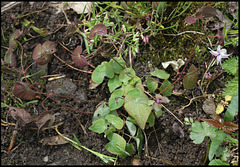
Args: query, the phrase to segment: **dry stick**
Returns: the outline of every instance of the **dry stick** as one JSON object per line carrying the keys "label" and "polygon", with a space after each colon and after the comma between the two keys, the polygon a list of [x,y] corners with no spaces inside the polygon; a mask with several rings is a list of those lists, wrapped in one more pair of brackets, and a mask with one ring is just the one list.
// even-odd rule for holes
{"label": "dry stick", "polygon": [[176,111],[180,111],[189,106],[192,102],[194,100],[201,97],[206,97],[211,94],[203,94],[205,95],[198,96],[191,99],[190,98],[190,102],[186,105],[182,107],[179,109],[173,110]]}
{"label": "dry stick", "polygon": [[55,55],[57,54],[53,54],[55,57],[68,66],[73,69],[81,72],[92,74],[92,72],[90,71],[85,71],[74,67],[70,65],[57,56]]}
{"label": "dry stick", "polygon": [[[175,115],[162,104],[161,105],[172,115],[183,125],[183,124]],[[152,99],[155,99],[156,101],[155,97],[154,97],[146,91],[144,91],[145,93],[152,97]]]}
{"label": "dry stick", "polygon": [[145,151],[147,155],[147,157],[149,158],[149,162],[151,166],[151,161],[149,157],[150,157],[148,150],[148,146],[147,137],[144,131],[144,130],[141,131],[143,132],[145,139],[145,147],[146,147]]}
{"label": "dry stick", "polygon": [[87,133],[84,126],[83,126],[81,122],[75,114],[74,115],[82,129],[85,135],[87,135]]}
{"label": "dry stick", "polygon": [[13,133],[10,143],[10,144],[8,148],[7,154],[10,153],[11,150],[15,141],[17,134],[18,122],[17,120]]}
{"label": "dry stick", "polygon": [[129,56],[130,68],[132,68],[132,61],[131,50],[131,46],[129,46]]}
{"label": "dry stick", "polygon": [[18,18],[18,19],[29,15],[32,14],[36,13],[41,12],[48,9],[48,6],[47,8],[37,11],[36,11],[29,13],[26,14],[21,16],[15,17],[13,18]]}
{"label": "dry stick", "polygon": [[183,125],[184,125],[175,115],[162,104],[161,105],[172,115]]}
{"label": "dry stick", "polygon": [[[158,144],[159,153],[161,154],[161,150],[162,148],[163,152],[164,150],[159,141],[158,138],[154,125],[153,128],[155,130],[153,130],[155,134],[156,139]],[[161,149],[159,148],[161,147]]]}
{"label": "dry stick", "polygon": [[22,2],[9,2],[9,3],[2,7],[1,8],[1,13],[5,12],[5,11],[10,9],[19,4],[24,3]]}

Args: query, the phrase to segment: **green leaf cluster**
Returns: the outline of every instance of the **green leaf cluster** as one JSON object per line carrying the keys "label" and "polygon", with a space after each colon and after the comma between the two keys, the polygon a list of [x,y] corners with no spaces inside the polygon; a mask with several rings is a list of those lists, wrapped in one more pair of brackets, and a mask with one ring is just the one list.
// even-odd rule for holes
{"label": "green leaf cluster", "polygon": [[190,136],[190,137],[196,145],[202,143],[205,137],[210,137],[211,141],[211,143],[208,156],[210,163],[211,164],[219,163],[220,164],[226,164],[220,160],[214,159],[214,155],[220,157],[218,156],[222,156],[222,158],[220,158],[224,161],[226,161],[226,157],[230,156],[229,155],[226,150],[223,150],[220,146],[220,145],[225,139],[225,138],[229,136],[224,132],[222,130],[218,130],[218,128],[213,127],[209,125],[205,122],[201,122],[195,121],[192,125]]}
{"label": "green leaf cluster", "polygon": [[230,58],[225,61],[224,61],[222,65],[224,69],[229,75],[233,75],[233,79],[232,79],[226,84],[226,88],[224,88],[223,92],[223,96],[229,95],[230,96],[234,96],[236,92],[237,89],[238,91],[238,78],[239,80],[238,75],[239,71],[238,62],[238,57],[230,57]]}
{"label": "green leaf cluster", "polygon": [[[125,61],[120,57],[114,57],[108,62],[104,61],[94,70],[91,77],[94,82],[100,84],[103,82],[105,77],[108,78],[108,87],[111,95],[108,101],[108,104],[106,103],[101,104],[95,112],[93,118],[92,124],[89,129],[99,134],[104,133],[107,138],[110,142],[105,146],[108,151],[114,154],[119,155],[120,158],[124,158],[129,155],[135,150],[132,144],[128,144],[123,137],[116,133],[115,132],[122,129],[125,122],[128,129],[132,137],[136,142],[138,153],[141,153],[143,142],[143,137],[142,132],[145,128],[146,124],[150,127],[154,126],[155,120],[155,115],[151,112],[155,101],[149,99],[145,92],[141,79],[137,76],[133,68],[125,68]],[[152,77],[149,77],[146,81],[148,89],[153,93],[157,89],[158,85],[157,79],[152,78],[156,77],[164,80],[162,84],[159,89],[161,91],[168,87],[171,83],[167,80],[170,75],[166,72],[164,70],[160,70],[156,68],[154,72],[150,73]],[[121,119],[116,111],[122,107],[124,108],[130,116],[125,121]],[[174,87],[172,86],[162,93],[164,96],[170,96]]]}

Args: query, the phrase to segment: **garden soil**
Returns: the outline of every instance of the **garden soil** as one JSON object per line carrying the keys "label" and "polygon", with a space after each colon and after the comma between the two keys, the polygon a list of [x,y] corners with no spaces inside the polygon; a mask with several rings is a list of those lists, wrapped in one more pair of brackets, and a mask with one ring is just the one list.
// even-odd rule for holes
{"label": "garden soil", "polygon": [[[57,135],[55,129],[49,129],[42,131],[38,137],[37,130],[30,127],[19,127],[17,131],[17,138],[13,146],[14,150],[9,153],[3,152],[8,150],[14,129],[14,126],[9,125],[7,126],[1,126],[1,165],[106,165],[100,158],[84,149],[80,151],[68,143],[60,145],[51,145],[41,142],[43,138]],[[205,158],[207,149],[206,138],[202,144],[194,144],[190,137],[189,125],[182,127],[185,136],[181,139],[173,130],[173,124],[176,123],[181,127],[181,123],[177,120],[168,112],[165,109],[162,116],[156,119],[154,127],[145,129],[147,138],[148,148],[144,147],[142,154],[138,156],[136,150],[133,155],[123,159],[118,159],[117,164],[124,165],[130,165],[134,162],[144,165],[198,165],[202,164]],[[36,27],[47,29],[52,34],[46,37],[37,36],[38,34],[33,31],[30,31],[34,37],[27,42],[23,43],[24,55],[24,59],[28,58],[31,63],[31,54],[35,46],[39,43],[43,43],[48,40],[52,41],[58,44],[56,54],[63,60],[70,64],[72,60],[69,53],[58,43],[65,43],[71,51],[78,45],[83,45],[83,53],[87,54],[83,43],[81,43],[81,37],[76,33],[64,38],[66,33],[67,27],[61,25],[66,24],[65,15],[61,12],[57,13],[57,9],[53,7],[49,6],[49,2],[35,2],[32,7],[29,2],[23,2],[1,13],[1,31],[6,36],[13,33],[14,29],[27,29],[21,24],[22,18],[32,19]],[[110,97],[106,82],[100,85],[95,89],[89,89],[89,82],[92,75],[74,70],[66,65],[55,57],[51,61],[48,65],[46,73],[49,75],[56,74],[64,74],[70,83],[71,87],[70,94],[65,94],[82,99],[86,101],[78,101],[73,99],[56,97],[61,103],[76,110],[84,112],[94,112],[99,102],[106,100]],[[56,118],[55,124],[63,122],[57,129],[63,134],[67,134],[73,140],[73,133],[77,136],[81,144],[86,147],[97,152],[111,156],[115,156],[104,149],[109,140],[102,135],[89,130],[92,122],[93,114],[85,114],[65,109],[53,101],[49,99],[43,104],[54,113],[61,113]],[[180,112],[174,111],[189,103],[186,97],[192,98],[192,94],[199,97],[201,93],[197,85],[185,93],[185,98],[173,95],[169,97],[172,102],[164,105],[178,117],[183,123],[185,117],[190,117],[198,121],[202,118],[210,118],[202,111],[202,105],[205,98],[200,98]],[[28,104],[25,109],[31,114],[36,116],[45,111],[40,103],[45,99],[41,96],[38,103]],[[146,63],[137,62],[135,58],[134,67],[136,74],[143,75],[151,70]],[[97,66],[103,61],[108,59],[101,56],[96,56],[89,60],[92,65]],[[81,16],[72,10],[68,10],[66,13],[70,21],[75,21]],[[217,89],[223,87],[224,84],[219,78],[210,86],[215,87],[207,93],[212,93]],[[21,78],[23,76],[16,72],[16,77],[7,74],[5,79],[14,80]],[[28,14],[31,11],[38,11],[33,14],[14,20],[13,16]],[[2,45],[8,48],[8,42],[1,37]],[[181,81],[175,85],[175,89],[183,88]],[[8,115],[8,122],[15,123],[15,121]],[[93,70],[90,66],[83,70]],[[1,7],[7,3],[9,2],[1,2]],[[1,47],[1,53],[7,50]],[[20,69],[19,61],[16,68]],[[135,145],[135,140],[129,141]],[[27,34],[23,34],[23,36],[31,37]],[[36,70],[34,66],[31,70]],[[19,56],[16,60],[20,61]],[[126,62],[130,61],[126,58]],[[214,70],[222,70],[221,68]],[[3,108],[2,112],[6,112]],[[19,40],[23,39],[20,36]]]}

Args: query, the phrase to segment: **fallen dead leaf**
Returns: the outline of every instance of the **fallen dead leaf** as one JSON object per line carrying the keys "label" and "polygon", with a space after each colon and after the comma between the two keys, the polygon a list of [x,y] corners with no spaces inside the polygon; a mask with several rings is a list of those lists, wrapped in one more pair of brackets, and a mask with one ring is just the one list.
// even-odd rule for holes
{"label": "fallen dead leaf", "polygon": [[31,116],[25,109],[21,109],[14,107],[9,107],[10,114],[13,118],[15,120],[19,121],[19,124],[22,126],[24,126],[32,121],[32,117]]}
{"label": "fallen dead leaf", "polygon": [[[60,145],[68,143],[69,142],[62,137],[63,136],[58,135],[57,136],[47,137],[46,137],[41,140],[40,139],[40,143],[42,143],[44,145]],[[65,134],[64,134],[63,135],[67,137],[69,136]]]}

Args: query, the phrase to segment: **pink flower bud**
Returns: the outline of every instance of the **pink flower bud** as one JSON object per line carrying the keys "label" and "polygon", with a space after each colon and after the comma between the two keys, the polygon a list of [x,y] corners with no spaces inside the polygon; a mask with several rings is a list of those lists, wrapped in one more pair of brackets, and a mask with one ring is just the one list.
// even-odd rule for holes
{"label": "pink flower bud", "polygon": [[142,38],[145,43],[148,43],[149,42],[149,38],[147,36]]}
{"label": "pink flower bud", "polygon": [[209,73],[211,72],[209,72],[205,74],[205,78],[208,79],[212,77],[213,76]]}

